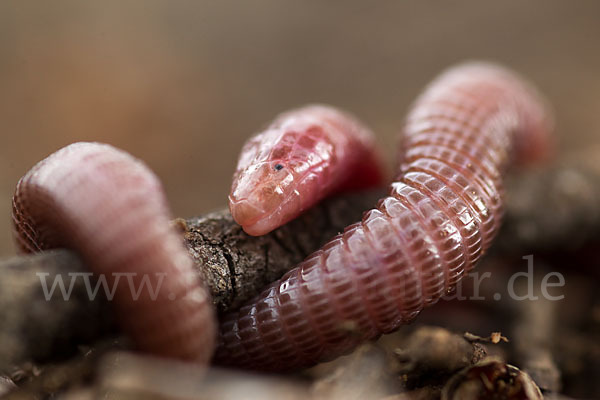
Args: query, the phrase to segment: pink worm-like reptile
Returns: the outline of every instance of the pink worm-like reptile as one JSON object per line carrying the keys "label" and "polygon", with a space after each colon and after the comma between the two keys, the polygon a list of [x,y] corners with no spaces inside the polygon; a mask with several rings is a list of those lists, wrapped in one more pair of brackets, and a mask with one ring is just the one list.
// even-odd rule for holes
{"label": "pink worm-like reptile", "polygon": [[[451,289],[466,271],[470,270],[490,244],[499,226],[502,212],[502,176],[513,152],[518,160],[530,162],[547,154],[550,123],[542,102],[528,85],[503,68],[485,64],[469,64],[451,69],[435,81],[416,102],[407,120],[398,176],[386,197],[357,224],[352,225],[241,309],[223,317],[218,336],[216,362],[238,367],[281,370],[305,366],[343,354],[363,340],[394,330]],[[164,195],[155,176],[138,160],[105,144],[72,144],[38,164],[18,184],[13,203],[13,216],[20,248],[26,252],[66,245],[79,251],[95,274],[103,274],[111,284],[123,273],[139,287],[145,276],[154,288],[161,278],[162,285],[156,296],[144,289],[136,300],[129,285],[119,284],[114,299],[124,328],[141,349],[156,355],[204,361],[212,355],[214,335],[213,312],[204,286],[193,275],[191,262],[177,234],[171,229]],[[349,116],[326,106],[313,106],[282,115],[265,132],[252,139],[242,152],[230,198],[231,213],[250,234],[267,233],[330,193],[377,184],[381,179],[372,140],[366,128]]]}
{"label": "pink worm-like reptile", "polygon": [[[490,245],[500,225],[502,214],[502,177],[513,153],[521,162],[532,162],[548,153],[550,122],[543,103],[527,84],[507,70],[488,64],[467,64],[450,69],[431,84],[416,102],[407,118],[398,173],[386,197],[359,222],[350,226],[239,310],[224,316],[221,322],[216,362],[232,366],[273,370],[297,368],[332,358],[349,351],[360,342],[394,330],[417,315],[423,308],[436,302],[472,268]],[[294,196],[309,205],[326,194],[320,188],[337,189],[327,184],[306,185],[306,192],[295,194],[311,171],[311,165],[298,171],[296,154],[319,154],[315,166],[326,177],[343,176],[336,181],[343,184],[349,176],[363,176],[363,170],[372,167],[353,160],[342,160],[346,154],[363,154],[362,160],[368,163],[371,145],[359,150],[352,147],[370,141],[346,139],[347,146],[340,151],[334,146],[322,146],[318,138],[334,143],[344,143],[343,132],[356,132],[355,123],[335,111],[307,108],[292,115],[292,121],[308,114],[322,121],[284,129],[279,124],[251,141],[240,161],[230,205],[233,214],[241,225],[261,233],[276,226],[271,221],[263,226],[257,222],[257,214],[282,223],[291,218],[289,210],[277,218],[272,217],[273,202],[286,206],[287,198]],[[252,212],[237,210],[241,203]]]}

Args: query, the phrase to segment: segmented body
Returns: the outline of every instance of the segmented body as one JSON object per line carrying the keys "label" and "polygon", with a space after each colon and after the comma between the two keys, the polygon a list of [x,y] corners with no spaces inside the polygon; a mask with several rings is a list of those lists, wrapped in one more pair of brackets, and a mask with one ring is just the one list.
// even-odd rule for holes
{"label": "segmented body", "polygon": [[262,132],[250,139],[243,148],[234,177],[229,200],[230,209],[234,219],[251,235],[262,235],[289,221],[327,196],[337,192],[377,186],[382,183],[381,166],[371,131],[352,116],[330,106],[312,105],[282,114]]}
{"label": "segmented body", "polygon": [[346,353],[360,342],[394,330],[417,315],[423,308],[436,302],[446,293],[474,266],[491,243],[501,223],[503,195],[502,177],[513,155],[527,162],[546,154],[550,126],[545,107],[532,89],[518,77],[500,67],[484,64],[467,64],[450,69],[431,84],[416,102],[408,116],[404,132],[398,174],[386,197],[358,223],[352,225],[280,279],[269,286],[256,298],[236,312],[225,315],[221,322],[216,361],[230,366],[271,370],[291,369],[309,365]]}
{"label": "segmented body", "polygon": [[[58,247],[69,247],[79,252],[97,279],[106,279],[108,290],[114,290],[114,305],[122,326],[141,350],[157,355],[206,362],[210,359],[214,348],[215,326],[212,301],[193,270],[193,262],[187,253],[180,236],[173,230],[165,197],[158,179],[146,166],[126,153],[107,145],[92,143],[76,143],[60,150],[39,163],[19,181],[13,200],[13,218],[18,246],[22,251],[31,252]],[[63,280],[69,286],[69,277],[64,276]]]}

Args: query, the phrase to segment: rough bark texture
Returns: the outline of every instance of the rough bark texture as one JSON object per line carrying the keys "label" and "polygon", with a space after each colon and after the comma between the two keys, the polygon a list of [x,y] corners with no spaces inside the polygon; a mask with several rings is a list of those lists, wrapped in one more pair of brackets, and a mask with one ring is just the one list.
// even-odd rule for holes
{"label": "rough bark texture", "polygon": [[227,210],[218,211],[199,217],[186,220],[179,219],[175,221],[183,230],[186,243],[195,262],[200,275],[208,285],[213,296],[213,300],[220,312],[235,308],[253,296],[262,288],[279,277],[348,225],[360,219],[363,212],[373,206],[380,196],[380,192],[367,192],[361,195],[354,195],[332,199],[312,209],[299,218],[264,236],[256,237],[249,236],[236,224]]}
{"label": "rough bark texture", "polygon": [[[184,230],[184,238],[201,276],[209,286],[215,304],[220,312],[235,308],[254,295],[264,286],[277,278],[346,226],[360,218],[363,211],[373,206],[380,193],[371,192],[332,199],[313,209],[298,219],[266,236],[252,237],[246,235],[225,210],[186,220],[178,219],[174,222]],[[72,354],[73,344],[89,342],[105,336],[115,330],[109,303],[100,294],[93,302],[88,299],[83,279],[75,279],[70,301],[64,301],[58,287],[50,301],[45,300],[40,276],[36,273],[44,272],[46,282],[50,289],[55,276],[62,276],[67,290],[71,281],[68,273],[85,272],[85,267],[75,253],[65,250],[57,250],[37,255],[18,257],[0,263],[0,368],[23,359],[42,359],[59,354],[65,356]],[[497,248],[515,250],[534,247],[567,248],[595,236],[600,226],[600,172],[594,168],[578,167],[562,167],[547,171],[531,172],[516,179],[508,189],[509,195],[505,225],[500,235]]]}

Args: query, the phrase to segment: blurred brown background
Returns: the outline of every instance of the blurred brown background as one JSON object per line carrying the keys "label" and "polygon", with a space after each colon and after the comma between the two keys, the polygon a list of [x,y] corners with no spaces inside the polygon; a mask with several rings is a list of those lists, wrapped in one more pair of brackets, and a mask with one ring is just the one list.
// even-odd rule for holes
{"label": "blurred brown background", "polygon": [[480,58],[499,61],[529,76],[549,98],[556,110],[561,149],[574,150],[596,142],[600,131],[600,1],[493,1],[400,2],[259,0],[255,1],[137,1],[0,2],[0,256],[14,253],[10,231],[10,198],[17,179],[44,156],[74,141],[103,141],[120,147],[145,160],[164,181],[175,215],[190,217],[224,205],[238,151],[244,140],[280,111],[309,102],[326,102],[351,110],[373,127],[391,160],[395,138],[409,104],[426,82],[447,65],[466,59]]}

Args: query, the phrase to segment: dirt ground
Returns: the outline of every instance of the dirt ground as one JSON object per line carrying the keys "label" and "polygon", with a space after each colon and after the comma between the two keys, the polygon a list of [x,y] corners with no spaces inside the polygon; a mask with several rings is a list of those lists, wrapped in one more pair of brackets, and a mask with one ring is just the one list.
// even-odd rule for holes
{"label": "dirt ground", "polygon": [[446,66],[467,59],[497,60],[526,74],[542,89],[556,109],[561,153],[596,144],[600,128],[600,54],[598,50],[600,3],[593,1],[411,2],[338,2],[265,0],[249,2],[162,2],[151,0],[140,2],[0,2],[0,210],[0,255],[14,253],[10,232],[10,196],[19,177],[44,156],[74,141],[102,141],[121,147],[146,161],[164,181],[175,216],[194,216],[224,205],[238,151],[243,141],[280,111],[309,102],[328,102],[352,111],[373,127],[390,160],[406,109],[425,83]]}

